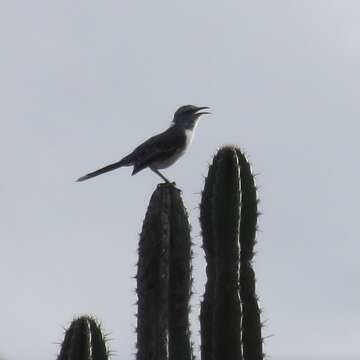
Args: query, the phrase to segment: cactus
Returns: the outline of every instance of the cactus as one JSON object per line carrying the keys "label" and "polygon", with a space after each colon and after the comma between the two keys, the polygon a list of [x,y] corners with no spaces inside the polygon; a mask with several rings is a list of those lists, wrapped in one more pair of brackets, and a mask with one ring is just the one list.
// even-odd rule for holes
{"label": "cactus", "polygon": [[83,316],[73,320],[67,331],[66,329],[64,340],[61,346],[60,354],[58,355],[57,360],[108,360],[108,353],[105,339],[102,334],[100,327],[96,320],[88,316]]}
{"label": "cactus", "polygon": [[[263,360],[260,313],[255,290],[255,275],[252,265],[258,216],[256,187],[249,163],[244,155],[238,148],[228,146],[220,149],[213,159],[205,183],[200,206],[200,219],[206,262],[207,281],[205,287],[205,292],[200,311],[201,341],[201,360]],[[144,221],[139,241],[139,257],[136,277],[137,281],[138,310],[137,317],[137,360],[190,360],[194,358],[190,339],[189,308],[192,280],[190,227],[187,214],[183,204],[180,191],[171,184],[160,184],[151,197]],[[109,356],[104,338],[97,322],[92,317],[84,316],[74,320],[67,331],[57,360],[107,360]]]}
{"label": "cactus", "polygon": [[207,281],[205,285],[205,292],[203,300],[201,304],[200,313],[201,356],[202,360],[212,360],[213,326],[213,309],[215,302],[214,296],[215,282],[215,255],[214,242],[215,242],[212,225],[212,207],[213,187],[212,185],[215,177],[217,162],[213,162],[209,169],[207,178],[202,195],[202,200],[200,206],[200,221],[202,230],[203,244],[203,248],[205,253],[206,263],[206,269]]}
{"label": "cactus", "polygon": [[203,243],[207,264],[207,280],[205,293],[201,308],[200,316],[202,345],[201,350],[202,360],[225,359],[234,359],[257,360],[262,359],[261,325],[255,292],[255,279],[251,264],[255,239],[257,212],[256,190],[248,162],[240,150],[233,147],[225,147],[220,149],[214,158],[206,179],[200,207],[200,220],[202,229]]}
{"label": "cactus", "polygon": [[[240,215],[240,195],[239,168],[236,153],[230,149],[224,148],[217,153],[210,168],[209,173],[202,196],[200,220],[202,226],[202,230],[206,259],[212,258],[210,262],[212,268],[206,287],[208,291],[205,295],[201,308],[201,331],[210,335],[204,338],[206,342],[202,348],[202,360],[219,359],[242,359],[241,338],[241,309],[239,295],[239,237]],[[208,312],[213,312],[210,318],[205,317]],[[207,299],[207,294],[211,294],[211,299]]]}
{"label": "cactus", "polygon": [[189,305],[191,289],[191,247],[190,228],[186,212],[181,198],[180,191],[170,184],[160,184],[153,194],[146,214],[139,242],[139,256],[137,278],[138,312],[137,317],[137,360],[163,360],[167,359],[174,360],[187,360],[192,358],[192,349],[190,340],[189,319]]}
{"label": "cactus", "polygon": [[255,274],[251,264],[254,254],[254,247],[256,243],[257,218],[259,214],[257,207],[258,203],[256,186],[249,162],[239,149],[235,149],[241,171],[240,175],[242,199],[241,207],[240,240],[241,247],[240,258],[240,292],[243,316],[242,321],[242,337],[244,360],[262,360],[264,356],[263,353],[263,342],[261,332],[261,326],[260,311],[255,290]]}

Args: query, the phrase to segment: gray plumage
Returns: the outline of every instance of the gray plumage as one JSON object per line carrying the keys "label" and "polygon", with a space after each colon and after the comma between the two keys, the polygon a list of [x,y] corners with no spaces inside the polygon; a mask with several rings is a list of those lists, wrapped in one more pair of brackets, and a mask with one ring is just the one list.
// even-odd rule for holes
{"label": "gray plumage", "polygon": [[129,154],[119,161],[104,167],[79,178],[77,181],[83,181],[124,166],[133,166],[133,175],[148,167],[160,176],[164,181],[170,182],[158,171],[171,165],[181,156],[182,156],[191,142],[198,118],[204,114],[210,114],[207,112],[201,112],[201,110],[208,109],[208,107],[198,107],[191,105],[186,105],[181,107],[175,112],[173,120],[169,128],[163,132],[150,138],[136,148]]}

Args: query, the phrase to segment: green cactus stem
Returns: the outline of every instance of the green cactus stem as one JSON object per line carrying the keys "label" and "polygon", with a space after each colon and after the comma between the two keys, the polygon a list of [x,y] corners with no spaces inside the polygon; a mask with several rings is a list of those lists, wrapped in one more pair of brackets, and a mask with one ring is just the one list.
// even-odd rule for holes
{"label": "green cactus stem", "polygon": [[109,352],[106,345],[106,339],[102,332],[100,324],[93,319],[89,318],[89,324],[91,336],[91,338],[92,360],[108,360],[109,358]]}
{"label": "green cactus stem", "polygon": [[233,148],[226,147],[219,150],[214,159],[207,178],[202,196],[200,220],[202,227],[203,241],[207,260],[212,258],[207,268],[208,282],[200,315],[202,338],[206,342],[202,346],[202,360],[219,359],[242,359],[241,334],[241,309],[239,295],[239,262],[240,258],[239,239],[240,215],[240,176],[237,155]]}
{"label": "green cactus stem", "polygon": [[200,206],[200,219],[203,241],[203,248],[205,253],[206,263],[206,271],[207,281],[205,285],[205,292],[203,300],[201,303],[200,313],[201,357],[202,360],[213,360],[212,354],[213,352],[212,346],[213,340],[213,308],[215,304],[215,280],[216,276],[215,269],[215,242],[212,224],[212,205],[214,177],[215,177],[217,161],[212,163],[209,168],[207,180],[206,180],[202,194],[202,200]]}
{"label": "green cactus stem", "polygon": [[104,337],[102,335],[100,327],[96,320],[88,316],[83,316],[73,320],[68,330],[66,330],[64,339],[57,360],[108,360],[108,353]]}
{"label": "green cactus stem", "polygon": [[187,360],[192,358],[192,351],[190,339],[189,320],[189,305],[191,290],[191,247],[190,228],[186,212],[181,198],[180,191],[170,184],[160,184],[153,194],[146,214],[139,242],[139,256],[137,278],[138,311],[137,318],[137,360]]}
{"label": "green cactus stem", "polygon": [[256,243],[256,237],[258,210],[258,205],[257,192],[254,177],[251,171],[251,166],[243,153],[237,148],[236,152],[240,168],[241,188],[242,197],[241,210],[240,235],[240,245],[241,249],[240,256],[240,293],[243,313],[242,324],[242,332],[243,354],[245,360],[261,360],[264,358],[263,349],[263,342],[261,332],[261,327],[260,311],[256,294],[256,283],[255,274],[252,266],[252,262],[254,255],[254,247]]}
{"label": "green cactus stem", "polygon": [[220,149],[214,158],[206,179],[200,207],[200,219],[207,266],[206,270],[207,276],[204,299],[201,305],[200,317],[202,346],[201,350],[202,360],[236,359],[253,360],[262,360],[264,356],[261,332],[260,310],[258,304],[255,289],[255,275],[252,265],[254,251],[258,212],[257,207],[258,203],[255,183],[249,163],[243,153],[237,147],[227,146]]}

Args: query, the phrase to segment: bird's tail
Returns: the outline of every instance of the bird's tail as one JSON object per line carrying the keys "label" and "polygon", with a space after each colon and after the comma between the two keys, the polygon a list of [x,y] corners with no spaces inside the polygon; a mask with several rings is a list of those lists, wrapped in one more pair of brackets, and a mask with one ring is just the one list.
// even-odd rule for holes
{"label": "bird's tail", "polygon": [[116,169],[123,166],[127,166],[131,165],[131,161],[130,163],[126,157],[121,160],[112,164],[111,164],[93,172],[87,174],[81,177],[76,180],[77,182],[81,182],[92,178],[102,174]]}

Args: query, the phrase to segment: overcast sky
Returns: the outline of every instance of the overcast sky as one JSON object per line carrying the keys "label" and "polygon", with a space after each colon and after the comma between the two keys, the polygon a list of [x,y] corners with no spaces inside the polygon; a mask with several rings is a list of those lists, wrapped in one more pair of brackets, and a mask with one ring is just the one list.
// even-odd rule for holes
{"label": "overcast sky", "polygon": [[117,160],[146,138],[167,127],[177,107],[184,104],[206,105],[212,108],[213,115],[201,119],[193,145],[188,154],[163,173],[180,186],[193,225],[195,294],[193,298],[192,324],[195,335],[199,329],[197,318],[205,279],[197,208],[208,163],[219,145],[233,142],[246,150],[257,174],[261,212],[256,261],[257,286],[266,327],[263,335],[268,337],[264,351],[274,360],[335,359],[360,358],[359,302],[359,159],[360,3],[354,0],[196,1],[80,0],[44,1],[5,1],[0,3],[0,112],[1,116],[0,149],[1,172],[0,203],[0,279],[1,287],[0,326],[0,355],[6,360],[35,360],[55,359],[63,333],[73,316],[86,313],[96,315],[113,340],[110,344],[116,359],[131,359],[135,350],[135,269],[138,236],[150,196],[160,179],[147,169],[132,178],[128,167],[81,184],[73,182],[80,175]]}

